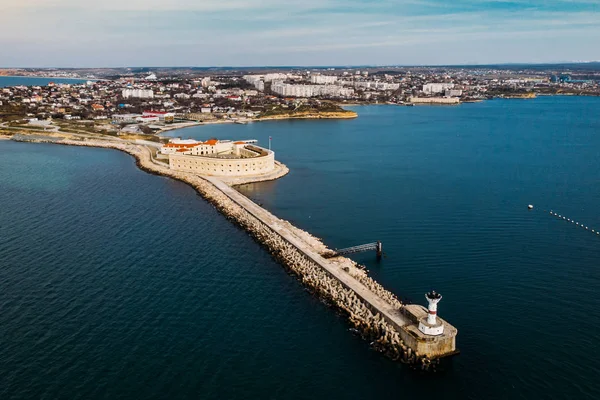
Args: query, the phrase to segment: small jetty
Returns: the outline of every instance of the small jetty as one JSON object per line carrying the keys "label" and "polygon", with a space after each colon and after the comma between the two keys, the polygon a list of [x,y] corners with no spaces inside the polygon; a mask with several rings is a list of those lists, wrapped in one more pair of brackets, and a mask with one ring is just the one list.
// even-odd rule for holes
{"label": "small jetty", "polygon": [[354,246],[342,249],[337,249],[333,252],[326,254],[322,254],[326,258],[330,258],[343,255],[355,254],[356,253],[370,251],[375,251],[377,259],[380,260],[383,254],[381,240],[376,242]]}

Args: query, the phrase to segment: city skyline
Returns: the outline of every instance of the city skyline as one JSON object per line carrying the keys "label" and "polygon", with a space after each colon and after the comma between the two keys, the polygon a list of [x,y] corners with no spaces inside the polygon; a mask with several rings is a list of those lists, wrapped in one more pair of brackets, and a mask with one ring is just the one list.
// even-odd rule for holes
{"label": "city skyline", "polygon": [[272,0],[221,1],[205,0],[200,5],[190,0],[177,0],[166,3],[155,0],[110,0],[97,4],[82,5],[73,0],[55,0],[52,4],[39,0],[23,0],[18,3],[3,5],[6,22],[0,28],[0,45],[4,50],[0,63],[2,67],[53,67],[192,66],[236,66],[287,65],[304,66],[327,65],[426,65],[574,62],[600,59],[596,44],[600,39],[600,6],[592,0],[512,1],[497,0],[489,1],[461,0],[449,4],[439,0],[378,1],[354,0],[310,0],[295,4],[285,4]]}

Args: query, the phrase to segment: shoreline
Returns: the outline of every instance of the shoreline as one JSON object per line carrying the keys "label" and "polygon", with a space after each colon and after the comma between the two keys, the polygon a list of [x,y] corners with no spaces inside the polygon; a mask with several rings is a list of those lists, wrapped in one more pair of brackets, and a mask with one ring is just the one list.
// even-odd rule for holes
{"label": "shoreline", "polygon": [[[518,96],[512,97],[494,96],[490,98],[481,98],[460,101],[456,104],[447,104],[450,105],[460,105],[465,104],[478,103],[495,100],[517,100],[522,99],[533,100],[539,97],[566,96],[575,97],[600,97],[600,93],[549,93],[535,92],[535,97],[522,97]],[[437,103],[411,103],[407,102],[401,103],[379,102],[375,103],[346,103],[336,102],[335,104],[341,107],[378,106],[382,106],[386,105],[393,106],[414,106],[418,105],[425,106],[441,105]]]}
{"label": "shoreline", "polygon": [[[246,231],[260,244],[268,250],[273,257],[316,295],[347,317],[353,331],[369,342],[372,348],[392,359],[428,370],[435,370],[440,358],[450,354],[430,355],[420,354],[416,349],[427,349],[427,342],[423,344],[411,337],[413,325],[420,315],[426,312],[423,306],[402,304],[393,293],[386,290],[353,261],[344,257],[323,258],[322,255],[332,251],[321,240],[270,213],[218,178],[202,176],[171,170],[165,164],[155,161],[147,147],[136,143],[77,139],[58,137],[41,138],[24,136],[12,139],[23,141],[115,149],[129,154],[135,158],[138,168],[151,174],[169,177],[192,186],[200,196],[215,206],[220,213]],[[454,339],[457,330],[442,320]]]}
{"label": "shoreline", "polygon": [[250,118],[234,120],[217,120],[197,122],[191,121],[183,123],[186,126],[167,127],[156,132],[155,135],[160,138],[163,133],[197,126],[225,124],[231,124],[246,125],[250,123],[269,121],[301,120],[329,119],[333,120],[337,119],[344,120],[359,118],[357,113],[353,113],[348,116],[335,116],[319,115],[285,116],[281,116]]}
{"label": "shoreline", "polygon": [[297,115],[287,115],[275,116],[259,117],[248,121],[258,122],[263,121],[277,120],[300,119],[339,119],[343,120],[352,119],[358,118],[358,114],[348,109],[347,112],[334,112],[314,113],[309,113]]}
{"label": "shoreline", "polygon": [[87,82],[88,81],[108,81],[106,80],[95,78],[72,78],[56,76],[34,76],[12,75],[0,75],[0,78],[4,77],[9,78],[22,78],[43,79],[55,79],[74,80],[83,81],[83,83]]}

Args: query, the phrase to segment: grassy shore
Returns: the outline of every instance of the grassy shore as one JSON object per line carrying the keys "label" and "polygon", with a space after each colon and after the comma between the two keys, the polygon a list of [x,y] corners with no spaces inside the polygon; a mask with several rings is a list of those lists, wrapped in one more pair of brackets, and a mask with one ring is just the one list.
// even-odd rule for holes
{"label": "grassy shore", "polygon": [[292,119],[348,119],[355,118],[358,116],[356,112],[344,109],[338,105],[333,103],[325,103],[318,106],[310,105],[301,105],[297,107],[286,107],[279,105],[266,110],[254,119],[256,120]]}

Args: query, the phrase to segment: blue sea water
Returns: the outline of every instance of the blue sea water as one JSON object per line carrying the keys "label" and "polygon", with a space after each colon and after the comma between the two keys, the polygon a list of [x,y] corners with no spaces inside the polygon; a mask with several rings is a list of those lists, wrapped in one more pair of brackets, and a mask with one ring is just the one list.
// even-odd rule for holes
{"label": "blue sea water", "polygon": [[240,190],[280,216],[324,239],[332,248],[382,240],[386,257],[378,264],[371,253],[356,256],[379,281],[399,295],[424,304],[423,294],[433,287],[444,295],[438,312],[458,328],[461,353],[444,373],[424,376],[383,358],[350,332],[344,319],[315,299],[244,232],[236,228],[184,184],[138,171],[131,157],[115,151],[0,141],[0,349],[0,398],[374,398],[432,396],[461,399],[546,398],[598,399],[600,370],[598,297],[600,236],[549,214],[550,209],[595,229],[600,229],[600,136],[599,98],[546,97],[533,100],[498,100],[452,107],[356,106],[360,118],[349,121],[284,121],[195,127],[172,133],[183,137],[257,139],[266,146],[270,135],[277,158],[289,166],[291,173],[278,181],[242,186]]}
{"label": "blue sea water", "polygon": [[45,86],[49,84],[47,83],[53,82],[57,84],[61,83],[70,84],[79,84],[87,82],[81,79],[61,78],[30,77],[10,76],[0,76],[0,87],[21,86]]}

